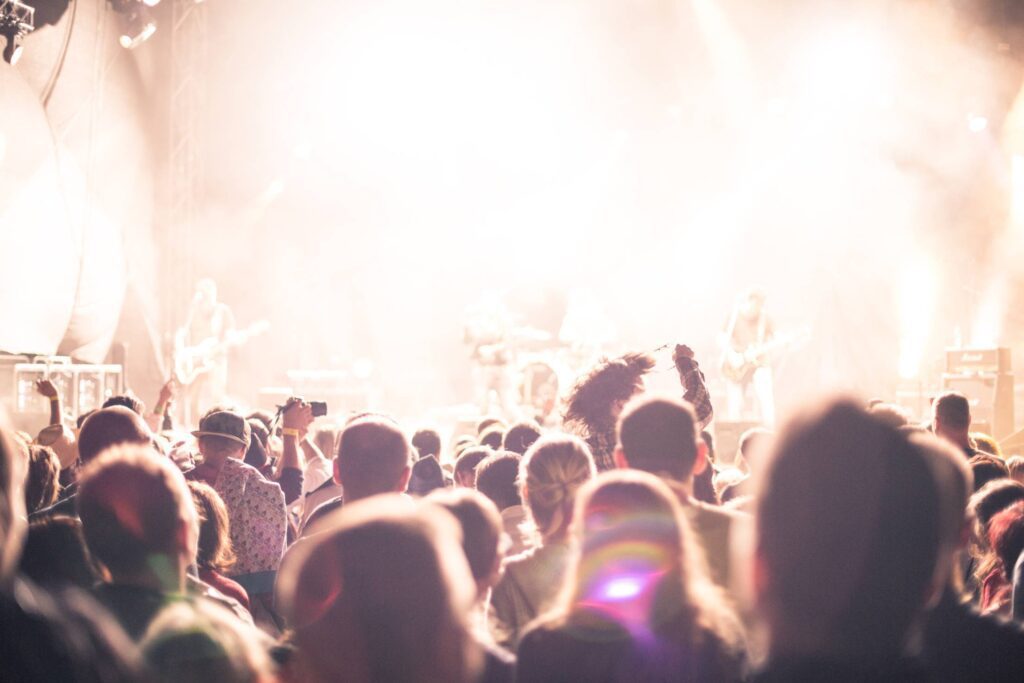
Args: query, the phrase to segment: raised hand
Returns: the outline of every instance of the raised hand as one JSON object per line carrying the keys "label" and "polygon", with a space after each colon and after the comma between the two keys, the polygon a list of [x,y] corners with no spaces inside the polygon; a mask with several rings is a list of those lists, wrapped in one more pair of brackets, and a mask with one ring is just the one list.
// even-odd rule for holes
{"label": "raised hand", "polygon": [[53,399],[59,397],[58,391],[53,383],[47,379],[43,379],[36,381],[35,386],[38,393],[47,398]]}

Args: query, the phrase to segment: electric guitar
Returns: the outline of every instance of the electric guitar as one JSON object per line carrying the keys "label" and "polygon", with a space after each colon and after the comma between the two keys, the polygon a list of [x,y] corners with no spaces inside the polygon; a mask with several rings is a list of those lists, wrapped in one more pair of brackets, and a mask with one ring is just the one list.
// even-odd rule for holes
{"label": "electric guitar", "polygon": [[726,343],[719,365],[720,371],[724,378],[734,383],[744,384],[750,381],[756,370],[769,364],[771,354],[783,349],[791,350],[806,343],[810,338],[811,332],[809,327],[804,327],[789,333],[777,334],[771,339],[758,344],[754,344],[741,351],[732,348]]}
{"label": "electric guitar", "polygon": [[176,336],[173,362],[175,379],[182,386],[188,386],[195,382],[198,378],[214,369],[221,362],[217,359],[230,349],[243,345],[251,339],[264,333],[271,327],[267,320],[261,320],[241,330],[231,330],[222,341],[212,336],[192,346],[185,346],[183,330]]}

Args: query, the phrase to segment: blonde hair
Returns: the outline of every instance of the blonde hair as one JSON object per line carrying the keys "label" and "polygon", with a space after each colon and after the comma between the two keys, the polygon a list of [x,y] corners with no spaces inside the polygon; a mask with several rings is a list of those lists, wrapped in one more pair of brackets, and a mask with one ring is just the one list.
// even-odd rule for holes
{"label": "blonde hair", "polygon": [[526,504],[529,516],[529,523],[542,539],[547,539],[567,530],[577,492],[580,487],[595,476],[596,470],[592,456],[586,443],[574,436],[561,435],[542,437],[529,448],[521,461],[518,481],[521,497]]}
{"label": "blonde hair", "polygon": [[[662,586],[648,616],[648,625],[655,634],[665,629],[688,638],[699,638],[701,633],[715,634],[729,650],[736,651],[743,647],[744,635],[742,625],[721,589],[710,580],[704,553],[687,521],[681,505],[669,486],[657,476],[638,470],[615,470],[600,474],[581,489],[577,497],[572,527],[575,544],[574,556],[566,572],[564,584],[552,610],[541,619],[552,625],[563,625],[572,618],[578,607],[587,603],[585,580],[587,575],[601,569],[610,560],[606,549],[611,544],[653,545],[664,549],[669,555]],[[615,511],[623,512],[632,517],[643,518],[643,526],[615,523]]]}

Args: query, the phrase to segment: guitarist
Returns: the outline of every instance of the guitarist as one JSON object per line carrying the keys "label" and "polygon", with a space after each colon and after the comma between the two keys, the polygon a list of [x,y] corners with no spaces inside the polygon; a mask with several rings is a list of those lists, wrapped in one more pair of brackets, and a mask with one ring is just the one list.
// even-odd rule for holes
{"label": "guitarist", "polygon": [[[226,304],[218,302],[216,284],[212,279],[206,278],[198,281],[185,326],[178,333],[178,348],[199,357],[193,358],[191,364],[201,370],[185,391],[185,414],[181,417],[188,424],[194,424],[202,414],[211,407],[223,403],[227,394],[228,363],[226,342],[236,327],[232,311]],[[203,347],[209,347],[213,350],[207,354],[199,353]]]}
{"label": "guitarist", "polygon": [[[743,420],[755,415],[767,426],[773,426],[775,418],[773,376],[768,357],[762,350],[773,338],[775,333],[773,323],[764,310],[766,295],[762,290],[756,288],[747,291],[739,297],[730,317],[725,335],[726,347],[722,365],[723,375],[726,379],[728,420]],[[752,392],[756,410],[752,410],[749,399]]]}

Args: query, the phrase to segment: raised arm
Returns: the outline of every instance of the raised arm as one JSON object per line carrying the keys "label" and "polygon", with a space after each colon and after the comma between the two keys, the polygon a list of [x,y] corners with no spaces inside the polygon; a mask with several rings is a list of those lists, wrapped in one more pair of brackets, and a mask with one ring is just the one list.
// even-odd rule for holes
{"label": "raised arm", "polygon": [[683,398],[693,406],[698,420],[698,430],[704,429],[712,420],[714,416],[714,411],[704,377],[694,356],[693,350],[685,345],[677,344],[673,353],[673,357],[684,391]]}
{"label": "raised arm", "polygon": [[157,401],[152,413],[146,416],[147,423],[155,433],[161,431],[164,417],[174,399],[176,388],[176,381],[172,378],[167,381],[161,388]]}
{"label": "raised arm", "polygon": [[50,425],[58,425],[63,423],[63,419],[61,399],[55,386],[49,379],[45,379],[36,381],[36,390],[43,396],[48,398],[50,406]]}

